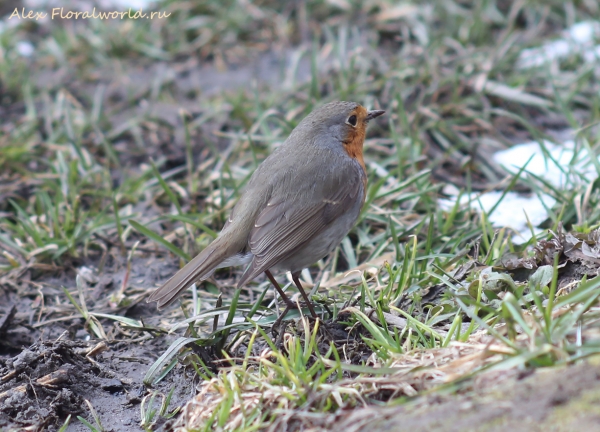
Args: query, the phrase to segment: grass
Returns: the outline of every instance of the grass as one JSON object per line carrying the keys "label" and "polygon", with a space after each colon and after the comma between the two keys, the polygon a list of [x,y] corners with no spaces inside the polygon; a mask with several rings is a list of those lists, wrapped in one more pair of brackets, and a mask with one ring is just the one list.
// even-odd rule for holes
{"label": "grass", "polygon": [[[538,46],[574,22],[600,18],[599,8],[590,2],[431,2],[425,5],[311,1],[292,6],[279,2],[203,2],[202,6],[183,0],[162,2],[156,9],[171,12],[169,19],[146,22],[93,21],[49,26],[21,23],[0,33],[0,245],[0,270],[11,284],[26,270],[39,277],[92,262],[100,274],[111,258],[157,255],[185,262],[213,240],[254,169],[316,105],[343,98],[387,110],[386,118],[372,125],[365,146],[369,178],[367,201],[357,225],[334,253],[302,276],[308,284],[321,283],[314,297],[321,311],[329,310],[348,338],[341,342],[322,321],[314,323],[299,315],[276,335],[268,332],[278,313],[265,282],[260,280],[237,292],[230,288],[239,269],[222,271],[183,302],[183,309],[165,312],[160,327],[182,335],[147,374],[145,382],[153,383],[174,368],[184,346],[194,343],[222,359],[217,370],[192,353],[187,357],[205,381],[178,421],[195,430],[250,430],[307,425],[322,427],[342,409],[402,402],[493,369],[530,368],[574,363],[597,353],[597,279],[565,281],[564,267],[591,263],[574,251],[596,259],[599,193],[596,182],[578,178],[576,168],[563,167],[571,175],[562,189],[524,170],[510,176],[490,160],[490,153],[520,141],[551,139],[559,129],[574,128],[578,150],[596,153],[600,100],[594,67],[575,54],[545,67],[522,69],[514,67],[523,48]],[[451,183],[463,196],[494,189],[547,193],[557,200],[545,226],[553,231],[516,247],[510,230],[493,228],[486,215],[458,205],[444,211],[438,203]],[[125,280],[108,305],[87,306],[81,279],[62,301],[86,319],[89,334],[103,339],[107,322],[146,330],[158,328],[120,317],[119,310],[144,295]],[[225,65],[237,67],[278,50],[288,54],[291,62],[281,68],[281,79],[255,80],[225,74]],[[216,68],[204,72],[216,80],[223,73],[232,81],[214,90],[185,82],[204,62]],[[150,429],[157,416],[153,395],[142,415],[143,427]],[[36,51],[29,59],[18,55],[16,41],[33,42]],[[513,257],[510,272],[497,264],[509,253]],[[566,232],[580,232],[586,241],[573,242]],[[39,314],[48,317],[52,304]],[[169,414],[163,403],[158,414]]]}

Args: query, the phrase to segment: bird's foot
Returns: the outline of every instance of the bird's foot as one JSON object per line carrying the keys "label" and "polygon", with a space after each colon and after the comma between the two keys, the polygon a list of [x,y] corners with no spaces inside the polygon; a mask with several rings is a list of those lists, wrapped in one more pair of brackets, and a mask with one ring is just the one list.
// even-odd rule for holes
{"label": "bird's foot", "polygon": [[[279,334],[281,329],[282,324],[284,319],[290,310],[297,309],[303,309],[306,305],[301,303],[297,303],[290,301],[286,303],[286,307],[284,310],[274,322],[271,328],[274,332],[276,329]],[[304,317],[308,318],[309,320],[314,322],[320,318],[317,316],[312,316],[312,314],[304,314]],[[308,308],[312,312],[315,310],[311,307]]]}

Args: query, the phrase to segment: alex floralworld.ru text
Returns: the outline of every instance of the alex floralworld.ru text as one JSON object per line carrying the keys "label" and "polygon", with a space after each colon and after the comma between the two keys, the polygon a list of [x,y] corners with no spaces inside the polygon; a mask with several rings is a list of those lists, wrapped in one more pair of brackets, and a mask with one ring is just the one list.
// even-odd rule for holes
{"label": "alex floralworld.ru text", "polygon": [[[115,11],[107,12],[96,11],[95,7],[90,11],[71,11],[67,10],[63,7],[56,7],[51,10],[50,15],[51,19],[122,19],[126,18],[131,19],[153,19],[157,18],[160,19],[169,17],[171,13],[159,12],[154,12],[144,13],[142,9],[134,11],[130,7],[128,11],[122,12]],[[15,8],[8,19],[20,19],[37,20],[46,18],[50,13],[37,11]]]}

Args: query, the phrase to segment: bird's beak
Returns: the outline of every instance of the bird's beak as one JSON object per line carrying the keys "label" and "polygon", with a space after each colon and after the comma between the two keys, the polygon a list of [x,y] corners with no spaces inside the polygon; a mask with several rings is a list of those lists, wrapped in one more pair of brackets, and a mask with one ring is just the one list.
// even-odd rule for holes
{"label": "bird's beak", "polygon": [[385,113],[385,111],[383,110],[371,110],[373,111],[369,111],[365,119],[368,121],[381,115]]}

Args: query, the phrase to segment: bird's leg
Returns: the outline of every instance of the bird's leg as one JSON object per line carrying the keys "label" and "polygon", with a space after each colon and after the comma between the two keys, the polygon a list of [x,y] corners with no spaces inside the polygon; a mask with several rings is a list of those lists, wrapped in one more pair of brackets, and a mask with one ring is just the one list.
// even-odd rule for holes
{"label": "bird's leg", "polygon": [[288,310],[295,307],[295,305],[284,292],[270,271],[271,270],[266,270],[265,273],[275,288],[286,305],[286,311],[283,313],[287,313]]}
{"label": "bird's leg", "polygon": [[[286,308],[278,318],[275,323],[279,324],[283,319],[289,310],[297,307],[295,303],[291,301],[287,295],[283,291],[278,283],[273,276],[269,269],[264,272],[275,288],[286,305]],[[300,272],[296,273],[292,273],[292,278],[294,282],[304,299],[313,317],[316,318],[318,317],[313,307],[311,302],[308,297],[301,284],[298,277]]]}
{"label": "bird's leg", "polygon": [[291,308],[290,305],[286,305],[286,307],[284,310],[276,320],[276,321],[273,322],[272,328],[273,330],[279,327],[279,326],[284,318],[287,314]]}
{"label": "bird's leg", "polygon": [[274,329],[277,328],[289,311],[291,309],[296,307],[296,306],[283,291],[274,277],[270,271],[266,269],[265,273],[275,288],[286,305],[285,309],[276,320],[273,324],[272,328]]}
{"label": "bird's leg", "polygon": [[314,318],[318,318],[318,317],[315,311],[311,302],[303,288],[299,280],[300,271],[295,273],[292,273],[292,278],[294,282],[304,299],[311,313]]}

